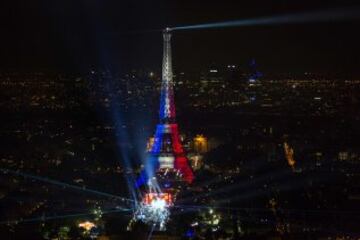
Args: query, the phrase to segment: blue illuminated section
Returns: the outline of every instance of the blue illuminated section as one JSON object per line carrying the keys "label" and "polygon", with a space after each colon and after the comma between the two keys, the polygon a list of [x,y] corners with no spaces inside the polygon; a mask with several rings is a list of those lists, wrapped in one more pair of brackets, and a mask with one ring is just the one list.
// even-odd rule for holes
{"label": "blue illuminated section", "polygon": [[159,157],[155,156],[161,152],[162,139],[164,139],[161,137],[164,131],[165,127],[163,124],[158,124],[156,128],[155,136],[153,145],[149,155],[147,161],[145,161],[145,165],[144,168],[139,177],[136,181],[135,186],[138,188],[144,184],[147,183],[148,179],[152,178],[155,174],[157,168],[158,170],[159,164],[158,158]]}
{"label": "blue illuminated section", "polygon": [[257,80],[263,76],[263,74],[257,70],[257,65],[255,59],[252,59],[250,62],[249,66],[250,66],[251,73],[249,78],[249,82],[251,83],[255,83],[256,81]]}
{"label": "blue illuminated section", "polygon": [[164,133],[165,127],[163,124],[158,124],[156,130],[155,134],[154,141],[151,151],[151,153],[155,154],[160,153],[161,149],[162,141],[162,134]]}
{"label": "blue illuminated section", "polygon": [[143,170],[141,171],[140,175],[137,179],[135,184],[136,188],[138,188],[147,183],[149,179],[150,179],[155,176],[156,168],[157,170],[159,166],[158,157],[151,154],[148,157]]}
{"label": "blue illuminated section", "polygon": [[147,177],[145,172],[147,172],[143,170],[140,174],[140,176],[136,179],[135,186],[137,188],[138,188],[145,184],[146,183],[148,178]]}
{"label": "blue illuminated section", "polygon": [[159,116],[161,120],[166,118],[167,117],[166,114],[166,99],[168,99],[168,95],[167,97],[168,92],[164,89],[162,89],[160,99],[160,109]]}
{"label": "blue illuminated section", "polygon": [[193,229],[188,229],[185,234],[186,237],[189,238],[194,238],[195,237],[195,233]]}

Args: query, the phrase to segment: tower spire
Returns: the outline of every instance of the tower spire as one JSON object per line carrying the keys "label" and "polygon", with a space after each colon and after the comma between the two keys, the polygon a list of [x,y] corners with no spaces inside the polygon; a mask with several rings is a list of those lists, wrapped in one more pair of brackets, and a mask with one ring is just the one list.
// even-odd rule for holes
{"label": "tower spire", "polygon": [[163,52],[162,75],[161,95],[160,102],[160,123],[171,123],[175,122],[176,113],[175,112],[174,95],[173,84],[174,86],[173,77],[172,65],[171,42],[171,33],[169,28],[165,28],[163,32]]}

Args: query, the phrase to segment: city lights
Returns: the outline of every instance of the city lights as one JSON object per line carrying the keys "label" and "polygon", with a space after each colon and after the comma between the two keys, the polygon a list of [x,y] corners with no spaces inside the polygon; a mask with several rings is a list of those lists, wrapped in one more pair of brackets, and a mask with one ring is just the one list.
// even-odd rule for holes
{"label": "city lights", "polygon": [[78,227],[81,228],[86,229],[84,230],[89,231],[93,228],[97,226],[92,222],[88,221],[84,221],[86,222],[82,222],[78,224]]}

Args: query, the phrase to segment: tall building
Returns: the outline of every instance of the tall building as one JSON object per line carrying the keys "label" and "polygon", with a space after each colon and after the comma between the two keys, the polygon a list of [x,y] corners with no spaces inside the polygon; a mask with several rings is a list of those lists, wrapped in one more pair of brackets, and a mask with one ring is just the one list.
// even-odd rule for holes
{"label": "tall building", "polygon": [[258,88],[261,84],[259,80],[262,76],[262,73],[257,70],[257,65],[255,59],[252,59],[250,62],[249,66],[250,68],[250,76],[249,76],[247,89],[249,101],[250,102],[252,103],[257,101],[257,96],[256,91],[257,93]]}
{"label": "tall building", "polygon": [[178,125],[176,122],[176,115],[174,99],[174,86],[171,53],[171,34],[169,29],[165,29],[163,33],[164,43],[163,50],[162,80],[160,101],[159,122],[157,125],[155,135],[152,143],[149,147],[148,156],[145,166],[145,178],[142,180],[148,180],[156,177],[160,187],[165,188],[171,187],[173,181],[183,181],[190,183],[193,181],[194,177],[192,170],[190,167],[179,136]]}

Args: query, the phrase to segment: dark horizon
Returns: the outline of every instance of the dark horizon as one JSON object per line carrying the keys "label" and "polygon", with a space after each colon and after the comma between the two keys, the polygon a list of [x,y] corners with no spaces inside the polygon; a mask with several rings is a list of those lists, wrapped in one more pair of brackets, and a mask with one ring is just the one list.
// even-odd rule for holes
{"label": "dark horizon", "polygon": [[[263,3],[259,1],[239,3],[235,1],[216,2],[212,1],[199,1],[185,4],[178,1],[170,3],[159,1],[150,3],[144,2],[133,3],[110,1],[97,1],[57,1],[50,3],[45,1],[27,2],[20,4],[4,3],[2,9],[2,38],[0,39],[1,55],[0,69],[28,70],[49,69],[78,72],[85,71],[92,67],[100,67],[115,71],[127,71],[131,69],[144,68],[160,70],[161,64],[161,29],[168,26],[177,26],[262,17],[326,9],[332,9],[355,6],[353,2],[330,1],[324,5],[315,1],[289,4],[282,1],[274,1]],[[359,27],[360,21],[355,19],[345,21],[267,26],[242,27],[223,29],[209,29],[179,32],[174,33],[173,41],[174,57],[174,68],[178,71],[191,71],[208,66],[214,63],[221,65],[234,64],[246,65],[250,59],[255,58],[264,72],[272,73],[281,72],[315,72],[342,75],[358,76],[360,59],[359,35],[356,31]]]}

